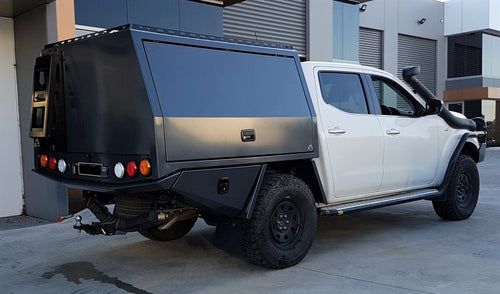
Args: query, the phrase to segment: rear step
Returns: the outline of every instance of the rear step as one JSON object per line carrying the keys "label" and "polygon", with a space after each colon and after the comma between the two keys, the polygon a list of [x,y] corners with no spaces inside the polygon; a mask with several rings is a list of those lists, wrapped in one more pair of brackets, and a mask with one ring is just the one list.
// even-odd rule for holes
{"label": "rear step", "polygon": [[342,215],[349,212],[378,208],[388,206],[424,199],[430,199],[435,197],[440,196],[440,194],[437,189],[421,189],[423,190],[412,191],[412,192],[374,199],[347,203],[343,204],[326,206],[320,209],[320,215]]}

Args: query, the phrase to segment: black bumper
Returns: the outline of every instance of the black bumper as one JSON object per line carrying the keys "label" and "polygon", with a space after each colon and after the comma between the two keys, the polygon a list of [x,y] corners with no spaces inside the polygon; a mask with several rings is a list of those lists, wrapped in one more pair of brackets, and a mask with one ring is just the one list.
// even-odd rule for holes
{"label": "black bumper", "polygon": [[[204,169],[181,171],[160,179],[150,181],[124,184],[114,184],[84,181],[69,180],[55,174],[40,173],[65,184],[70,187],[84,190],[107,193],[114,193],[119,198],[121,193],[126,194],[136,194],[152,192],[164,192],[169,191],[175,193],[183,202],[201,210],[205,210],[215,215],[220,216],[233,218],[238,217],[245,207],[249,206],[255,198],[256,194],[259,189],[259,180],[265,172],[266,165],[250,165],[244,166]],[[246,212],[241,215],[247,217]]]}

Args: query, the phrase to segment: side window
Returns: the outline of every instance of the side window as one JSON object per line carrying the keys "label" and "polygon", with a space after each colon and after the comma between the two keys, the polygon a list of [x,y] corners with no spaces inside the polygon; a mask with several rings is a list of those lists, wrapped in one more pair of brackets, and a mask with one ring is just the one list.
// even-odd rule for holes
{"label": "side window", "polygon": [[359,75],[358,74],[325,72],[319,72],[319,79],[321,91],[323,99],[326,103],[346,112],[360,114],[367,114],[368,110],[365,96]]}
{"label": "side window", "polygon": [[411,98],[406,95],[402,90],[381,78],[372,75],[372,81],[381,109],[383,115],[393,115],[414,116],[416,113],[415,105]]}

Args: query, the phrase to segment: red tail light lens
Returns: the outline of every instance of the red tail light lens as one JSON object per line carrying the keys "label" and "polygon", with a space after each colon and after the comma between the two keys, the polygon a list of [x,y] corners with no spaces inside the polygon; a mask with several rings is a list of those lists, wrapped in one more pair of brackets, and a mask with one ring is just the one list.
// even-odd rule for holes
{"label": "red tail light lens", "polygon": [[55,170],[57,166],[57,162],[56,158],[52,157],[49,160],[49,168],[53,170]]}
{"label": "red tail light lens", "polygon": [[48,160],[49,162],[47,155],[44,154],[40,156],[40,163],[42,167],[47,167],[48,165]]}
{"label": "red tail light lens", "polygon": [[138,171],[138,167],[136,163],[133,161],[131,161],[127,163],[126,169],[128,176],[133,177],[135,177],[136,176]]}

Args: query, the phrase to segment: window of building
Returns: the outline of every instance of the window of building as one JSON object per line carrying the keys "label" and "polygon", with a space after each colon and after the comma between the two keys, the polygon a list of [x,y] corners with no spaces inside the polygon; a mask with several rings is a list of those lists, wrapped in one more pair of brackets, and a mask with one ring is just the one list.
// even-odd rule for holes
{"label": "window of building", "polygon": [[500,37],[490,35],[486,34],[483,34],[482,41],[483,48],[482,51],[482,76],[485,77],[496,78],[500,78],[500,58],[498,53],[500,46]]}
{"label": "window of building", "polygon": [[482,105],[481,100],[474,100],[470,101],[465,101],[464,104],[464,114],[467,118],[482,117],[482,111],[481,107]]}
{"label": "window of building", "polygon": [[416,112],[411,98],[406,95],[403,90],[400,89],[396,86],[376,76],[372,76],[372,81],[381,109],[383,115],[396,115],[413,116]]}
{"label": "window of building", "polygon": [[460,77],[478,75],[482,75],[482,49],[483,45],[481,32],[463,35],[448,37],[448,78]]}
{"label": "window of building", "polygon": [[461,102],[448,102],[447,104],[448,110],[460,113],[464,113],[463,107],[464,109],[464,103],[463,101]]}
{"label": "window of building", "polygon": [[360,78],[358,74],[343,73],[321,72],[319,75],[320,86],[323,99],[326,103],[346,112],[361,114],[367,114],[368,110],[365,95]]}

